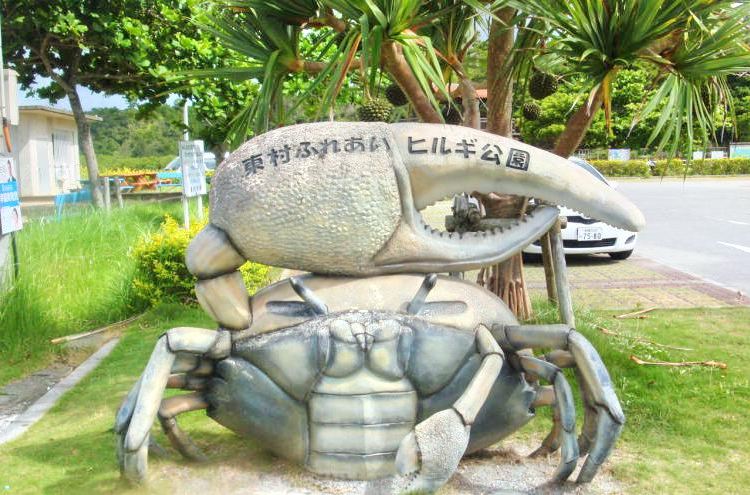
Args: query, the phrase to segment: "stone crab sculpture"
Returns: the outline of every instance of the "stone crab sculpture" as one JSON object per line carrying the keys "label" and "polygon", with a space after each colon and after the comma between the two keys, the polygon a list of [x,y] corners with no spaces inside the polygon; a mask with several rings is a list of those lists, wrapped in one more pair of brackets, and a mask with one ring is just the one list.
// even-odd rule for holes
{"label": "stone crab sculpture", "polygon": [[[537,407],[554,407],[554,426],[537,453],[562,452],[554,481],[564,481],[572,474],[580,456],[587,454],[577,481],[589,482],[611,451],[625,420],[607,370],[595,349],[580,333],[564,325],[520,325],[501,300],[473,283],[433,273],[468,270],[506,259],[547,231],[558,216],[557,203],[622,228],[637,231],[645,224],[641,212],[626,198],[562,158],[518,142],[468,128],[431,124],[317,123],[277,129],[248,141],[221,165],[213,179],[210,223],[189,245],[186,265],[199,280],[195,289],[201,306],[218,322],[218,330],[174,327],[159,339],[146,368],[117,413],[118,457],[123,475],[134,482],[146,479],[150,430],[157,417],[173,446],[189,459],[205,458],[174,419],[183,412],[203,409],[219,423],[320,474],[351,479],[374,479],[402,473],[400,489],[435,491],[451,477],[463,455],[496,443],[530,421]],[[513,226],[488,232],[455,235],[430,229],[418,211],[452,194],[474,190],[536,197],[536,208]],[[313,273],[275,283],[249,297],[237,268],[249,260]],[[572,391],[560,368],[575,367],[586,412],[581,433],[577,439]],[[192,391],[163,399],[165,388]],[[533,349],[551,349],[537,358]]]}

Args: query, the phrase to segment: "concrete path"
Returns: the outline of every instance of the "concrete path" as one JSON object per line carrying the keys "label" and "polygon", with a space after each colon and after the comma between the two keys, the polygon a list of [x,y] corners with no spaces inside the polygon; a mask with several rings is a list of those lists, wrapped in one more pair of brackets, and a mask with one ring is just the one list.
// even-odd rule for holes
{"label": "concrete path", "polygon": [[[605,255],[594,256],[567,256],[568,276],[572,288],[574,305],[587,307],[593,309],[626,309],[655,306],[663,308],[723,307],[750,304],[748,296],[641,256],[636,256],[624,261],[615,261]],[[525,274],[531,295],[546,296],[543,268],[540,263],[525,263]]]}
{"label": "concrete path", "polygon": [[98,365],[115,347],[119,341],[119,338],[114,338],[108,342],[79,366],[71,373],[60,381],[27,409],[12,420],[4,429],[0,429],[0,445],[15,439],[22,435],[26,430],[44,416],[47,411],[52,408],[62,395],[76,385]]}

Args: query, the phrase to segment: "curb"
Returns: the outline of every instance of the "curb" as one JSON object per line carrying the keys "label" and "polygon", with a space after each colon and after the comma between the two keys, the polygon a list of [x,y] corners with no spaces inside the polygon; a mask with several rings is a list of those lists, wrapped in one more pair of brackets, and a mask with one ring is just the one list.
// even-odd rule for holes
{"label": "curb", "polygon": [[60,381],[22,413],[17,416],[0,434],[0,445],[11,441],[21,436],[35,423],[41,419],[57,402],[65,393],[72,388],[97,367],[102,360],[109,355],[119,341],[119,338],[114,338],[105,344],[68,375]]}

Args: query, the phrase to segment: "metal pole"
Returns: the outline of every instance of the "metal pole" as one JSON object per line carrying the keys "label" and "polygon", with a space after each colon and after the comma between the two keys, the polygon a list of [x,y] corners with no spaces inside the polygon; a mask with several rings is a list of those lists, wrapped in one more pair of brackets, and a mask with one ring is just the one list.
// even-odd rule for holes
{"label": "metal pole", "polygon": [[[186,179],[183,171],[183,176],[182,180],[183,188],[182,200],[184,224],[186,231],[190,226],[190,222],[189,201],[185,193]],[[189,123],[188,100],[186,99],[183,106],[183,122],[184,126],[183,141],[189,141]]]}
{"label": "metal pole", "polygon": [[183,215],[184,223],[184,227],[187,231],[190,227],[190,221],[189,204],[188,199],[183,193],[182,198]]}
{"label": "metal pole", "polygon": [[565,256],[561,232],[561,222],[559,218],[549,232],[552,258],[553,260],[557,295],[560,315],[563,323],[571,327],[575,327],[575,321],[572,304],[572,299],[568,282]]}
{"label": "metal pole", "polygon": [[198,195],[197,198],[197,216],[200,221],[203,221],[204,217],[203,208],[203,199],[202,195]]}
{"label": "metal pole", "polygon": [[0,11],[0,115],[3,121],[3,126],[5,126],[6,113],[5,90],[5,75],[3,55],[2,42],[2,14]]}
{"label": "metal pole", "polygon": [[[3,55],[2,34],[2,13],[0,10],[0,120],[2,124],[2,129],[4,137],[4,141],[8,152],[12,154],[12,145],[10,141],[9,132],[10,123],[9,119],[6,115],[5,86],[5,72]],[[16,233],[12,231],[11,236],[11,244],[14,269],[14,280],[18,281],[20,270],[20,263],[17,244]]]}
{"label": "metal pole", "polygon": [[[189,141],[189,108],[188,101],[186,98],[183,108],[183,122],[185,130],[184,131],[184,140]],[[202,195],[196,196],[197,208],[197,217],[199,221],[203,221],[204,216],[203,209],[203,199]],[[183,176],[183,192],[185,185],[185,179]]]}

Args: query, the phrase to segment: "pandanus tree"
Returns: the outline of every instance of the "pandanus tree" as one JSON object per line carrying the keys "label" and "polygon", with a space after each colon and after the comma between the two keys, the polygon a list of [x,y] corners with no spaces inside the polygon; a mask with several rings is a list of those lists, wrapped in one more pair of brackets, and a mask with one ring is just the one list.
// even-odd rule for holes
{"label": "pandanus tree", "polygon": [[[611,115],[612,83],[621,69],[648,64],[656,69],[654,98],[644,103],[640,116],[661,112],[650,141],[674,153],[682,143],[688,148],[710,140],[716,111],[731,113],[731,99],[726,81],[727,74],[749,70],[750,53],[746,44],[748,7],[742,2],[698,0],[498,0],[489,2],[476,0],[352,0],[228,0],[202,25],[238,55],[235,67],[189,74],[220,77],[257,79],[261,83],[259,95],[234,121],[233,135],[236,142],[250,134],[295,121],[295,110],[314,93],[320,95],[319,118],[331,117],[341,88],[360,85],[365,102],[376,95],[388,79],[399,85],[417,118],[425,122],[442,122],[441,102],[451,103],[450,81],[459,83],[464,125],[479,127],[475,84],[465,71],[464,61],[477,38],[487,38],[487,131],[508,136],[512,133],[513,101],[522,100],[531,74],[539,70],[560,79],[577,78],[589,82],[588,89],[572,112],[553,150],[562,157],[571,155],[579,145],[597,112],[603,107],[608,123]],[[520,256],[503,264],[483,279],[523,317],[530,313]],[[524,215],[527,199],[489,195],[482,198],[488,208],[505,217]],[[301,74],[311,79],[306,91],[294,95],[285,90],[285,82]],[[314,34],[314,43],[300,43]]]}

